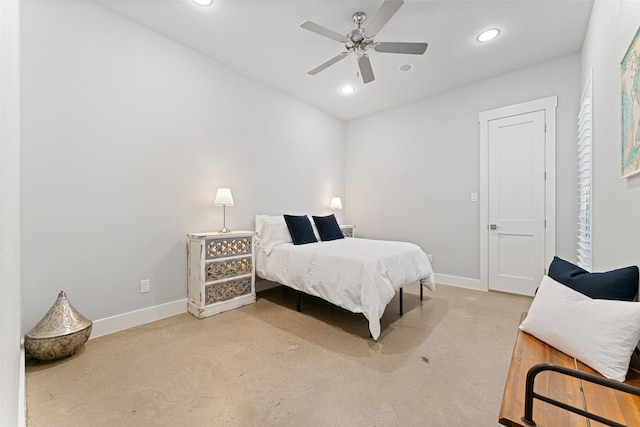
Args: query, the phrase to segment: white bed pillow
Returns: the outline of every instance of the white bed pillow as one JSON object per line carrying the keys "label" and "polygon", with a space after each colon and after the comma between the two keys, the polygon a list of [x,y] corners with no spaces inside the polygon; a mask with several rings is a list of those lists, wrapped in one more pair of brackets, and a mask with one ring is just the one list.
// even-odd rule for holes
{"label": "white bed pillow", "polygon": [[635,302],[592,299],[546,276],[542,280],[526,318],[519,328],[561,351],[579,360],[608,378],[622,382],[625,380],[633,350],[640,339],[640,302]]}
{"label": "white bed pillow", "polygon": [[317,241],[320,242],[321,240],[318,229],[312,216],[311,215],[307,215],[308,218],[312,226],[313,231]]}
{"label": "white bed pillow", "polygon": [[256,225],[256,244],[265,255],[269,255],[274,247],[283,243],[292,243],[292,239],[283,216],[256,215],[255,221]]}
{"label": "white bed pillow", "polygon": [[[262,250],[265,255],[269,255],[274,247],[280,244],[293,242],[285,221],[283,215],[256,215],[255,219],[256,237],[256,245]],[[311,216],[307,215],[311,224],[316,240],[320,241],[319,233]]]}
{"label": "white bed pillow", "polygon": [[276,215],[278,216],[270,215],[255,215],[255,221],[256,237],[257,239],[261,238],[264,231],[264,225],[267,223],[279,223],[286,224],[282,215]]}

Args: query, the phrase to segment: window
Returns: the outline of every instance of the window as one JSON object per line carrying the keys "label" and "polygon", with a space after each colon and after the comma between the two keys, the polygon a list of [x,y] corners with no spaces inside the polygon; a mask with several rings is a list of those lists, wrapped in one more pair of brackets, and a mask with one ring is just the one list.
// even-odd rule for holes
{"label": "window", "polygon": [[578,265],[588,271],[591,271],[591,173],[592,117],[591,102],[592,96],[591,77],[589,77],[582,96],[578,118],[578,218],[577,255]]}

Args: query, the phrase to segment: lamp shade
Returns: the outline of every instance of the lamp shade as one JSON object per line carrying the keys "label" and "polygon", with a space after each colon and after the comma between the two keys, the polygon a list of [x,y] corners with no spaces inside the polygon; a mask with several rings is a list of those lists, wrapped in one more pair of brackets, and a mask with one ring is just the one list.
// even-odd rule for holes
{"label": "lamp shade", "polygon": [[331,209],[342,209],[342,205],[340,197],[333,197],[331,200]]}
{"label": "lamp shade", "polygon": [[231,192],[229,188],[219,188],[216,194],[214,204],[217,206],[234,206],[233,198]]}

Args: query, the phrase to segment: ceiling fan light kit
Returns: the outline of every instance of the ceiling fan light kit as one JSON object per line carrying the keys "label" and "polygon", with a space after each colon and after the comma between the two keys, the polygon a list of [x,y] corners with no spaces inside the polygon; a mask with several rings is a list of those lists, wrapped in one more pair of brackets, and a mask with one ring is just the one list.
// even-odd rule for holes
{"label": "ceiling fan light kit", "polygon": [[353,13],[352,19],[357,27],[344,35],[310,21],[304,21],[300,26],[305,29],[339,42],[344,43],[346,51],[341,53],[308,72],[311,75],[315,75],[343,59],[351,53],[356,56],[360,74],[365,84],[375,79],[369,56],[366,52],[371,49],[377,52],[384,53],[406,54],[423,55],[428,47],[428,43],[386,42],[375,42],[374,37],[384,26],[403,4],[405,0],[386,0],[364,29],[363,25],[367,18],[366,14],[362,12]]}

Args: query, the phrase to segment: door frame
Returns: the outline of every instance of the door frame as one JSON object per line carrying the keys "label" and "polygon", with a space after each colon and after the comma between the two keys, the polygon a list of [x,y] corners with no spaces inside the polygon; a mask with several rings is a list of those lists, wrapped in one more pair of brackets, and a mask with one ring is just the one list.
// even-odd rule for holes
{"label": "door frame", "polygon": [[556,122],[557,96],[548,97],[485,111],[479,113],[480,131],[480,244],[480,289],[489,291],[489,255],[488,251],[489,241],[488,219],[489,215],[488,187],[489,161],[488,149],[489,139],[489,121],[539,111],[545,111],[545,225],[545,251],[544,258],[548,266],[555,255],[556,239]]}

